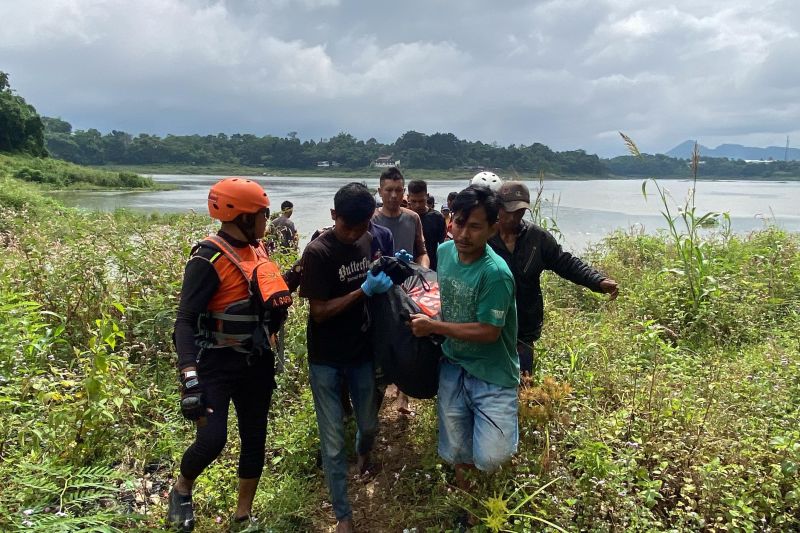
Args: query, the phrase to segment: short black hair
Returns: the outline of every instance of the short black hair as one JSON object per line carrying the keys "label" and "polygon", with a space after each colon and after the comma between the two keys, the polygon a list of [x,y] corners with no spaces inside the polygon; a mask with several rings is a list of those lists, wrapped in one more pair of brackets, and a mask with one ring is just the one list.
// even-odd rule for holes
{"label": "short black hair", "polygon": [[433,208],[435,205],[435,197],[429,194],[427,196],[426,202],[429,207]]}
{"label": "short black hair", "polygon": [[479,185],[471,185],[457,194],[453,203],[452,211],[455,216],[460,219],[465,220],[469,217],[472,211],[477,207],[483,206],[488,224],[493,225],[497,220],[499,211],[500,203],[499,197],[488,187]]}
{"label": "short black hair", "polygon": [[355,225],[360,224],[368,220],[373,216],[376,206],[375,200],[368,188],[362,183],[352,182],[338,189],[334,197],[334,207],[337,218],[341,217],[344,222],[349,225]]}
{"label": "short black hair", "polygon": [[427,183],[422,180],[413,180],[408,183],[407,189],[409,194],[427,193]]}
{"label": "short black hair", "polygon": [[396,167],[393,166],[388,168],[382,172],[379,179],[379,183],[382,185],[386,180],[400,180],[405,182],[404,177],[400,170]]}
{"label": "short black hair", "polygon": [[458,193],[454,191],[449,193],[448,192],[447,201],[448,202],[449,202],[455,199]]}
{"label": "short black hair", "polygon": [[293,204],[292,202],[287,200],[288,201],[283,201],[281,204],[281,210],[293,209]]}

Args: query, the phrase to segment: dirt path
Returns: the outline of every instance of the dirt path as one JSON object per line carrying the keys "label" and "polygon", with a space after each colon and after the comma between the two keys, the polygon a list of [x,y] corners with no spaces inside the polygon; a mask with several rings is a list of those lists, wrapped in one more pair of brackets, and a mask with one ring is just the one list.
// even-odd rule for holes
{"label": "dirt path", "polygon": [[[436,506],[432,501],[448,488],[437,476],[435,413],[435,400],[413,400],[411,405],[415,412],[411,417],[397,412],[394,402],[395,397],[390,388],[379,415],[380,428],[371,460],[378,465],[377,471],[371,475],[359,476],[356,470],[355,457],[351,458],[348,487],[356,528],[359,533],[409,532],[442,531],[436,524]],[[150,516],[149,525],[159,529],[163,524],[167,494],[173,483],[174,467],[169,463],[153,463],[137,480],[133,488],[123,490],[119,498],[131,511]],[[335,520],[321,468],[317,475],[311,499],[320,503],[310,518],[310,532],[335,532]],[[213,517],[199,510],[197,531],[217,531],[227,520],[226,516]],[[226,457],[234,466],[237,454],[228,448]]]}
{"label": "dirt path", "polygon": [[[436,483],[429,474],[425,477],[423,464],[427,455],[435,451],[435,440],[431,440],[429,420],[425,418],[430,416],[435,409],[434,400],[423,401],[415,400],[411,403],[416,413],[412,416],[400,415],[394,405],[394,397],[390,391],[387,395],[380,413],[380,430],[372,456],[379,467],[378,472],[373,475],[362,477],[358,476],[354,465],[351,465],[348,487],[356,528],[359,533],[401,532],[405,530],[422,532],[416,512],[426,503],[426,496],[415,489],[415,485]],[[335,532],[332,509],[325,494],[325,501],[314,521],[321,531]]]}

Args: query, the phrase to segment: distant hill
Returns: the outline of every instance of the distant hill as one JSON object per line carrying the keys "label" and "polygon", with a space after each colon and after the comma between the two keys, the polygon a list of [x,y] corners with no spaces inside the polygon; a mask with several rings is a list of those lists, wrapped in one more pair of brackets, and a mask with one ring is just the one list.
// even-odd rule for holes
{"label": "distant hill", "polygon": [[[786,153],[788,160],[800,161],[800,149],[790,147],[787,154],[785,147],[771,146],[765,148],[755,147],[751,147],[735,144],[723,144],[713,149],[699,144],[700,156],[748,160],[766,160],[770,159],[783,161]],[[695,141],[687,140],[667,152],[667,156],[683,159],[690,159]]]}

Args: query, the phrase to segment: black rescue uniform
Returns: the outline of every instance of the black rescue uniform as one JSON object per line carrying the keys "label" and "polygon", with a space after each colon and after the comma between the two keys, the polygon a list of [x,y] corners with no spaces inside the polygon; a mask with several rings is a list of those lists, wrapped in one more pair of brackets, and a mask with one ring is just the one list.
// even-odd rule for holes
{"label": "black rescue uniform", "polygon": [[[213,409],[205,424],[198,424],[195,441],[184,453],[181,463],[181,474],[187,479],[194,480],[220,454],[226,443],[229,404],[232,400],[236,410],[241,444],[238,473],[240,478],[250,479],[259,477],[263,471],[268,413],[274,388],[274,355],[269,349],[257,355],[231,347],[211,347],[201,331],[210,306],[226,291],[241,292],[241,285],[246,283],[243,276],[223,275],[236,268],[226,256],[214,247],[200,246],[194,252],[186,266],[175,326],[174,336],[180,370],[196,365],[199,381],[203,392],[206,407]],[[221,231],[217,234],[239,254],[252,256],[254,248]]]}

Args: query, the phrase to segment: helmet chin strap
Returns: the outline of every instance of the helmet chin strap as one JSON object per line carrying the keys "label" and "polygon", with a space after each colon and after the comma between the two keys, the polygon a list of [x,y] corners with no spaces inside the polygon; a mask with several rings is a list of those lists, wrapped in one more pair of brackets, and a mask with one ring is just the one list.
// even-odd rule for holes
{"label": "helmet chin strap", "polygon": [[[236,226],[246,238],[248,242],[251,246],[257,246],[259,243],[259,239],[255,235],[255,219],[254,215],[244,215],[246,216],[239,217],[233,221]],[[249,223],[249,225],[245,220],[246,218]]]}

